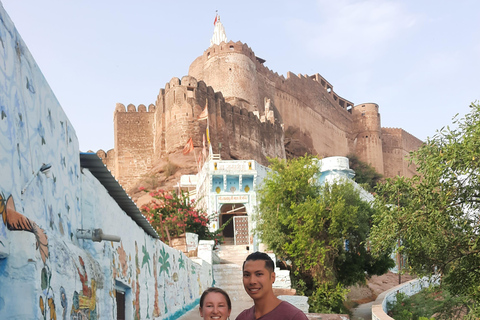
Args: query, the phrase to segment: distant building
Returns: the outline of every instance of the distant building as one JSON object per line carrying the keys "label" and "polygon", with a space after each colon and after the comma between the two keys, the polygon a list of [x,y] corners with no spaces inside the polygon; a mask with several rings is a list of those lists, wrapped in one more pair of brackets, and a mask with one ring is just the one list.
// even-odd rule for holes
{"label": "distant building", "polygon": [[228,243],[238,245],[254,245],[253,234],[252,230],[254,225],[253,217],[255,213],[257,202],[257,196],[256,191],[266,176],[268,168],[260,164],[254,160],[222,160],[218,157],[206,162],[199,174],[195,175],[182,176],[181,180],[180,187],[184,188],[195,187],[194,191],[189,193],[198,201],[198,206],[204,208],[211,218],[210,228],[213,232],[224,225],[227,221],[232,220],[223,231],[223,235]]}
{"label": "distant building", "polygon": [[[202,170],[196,175],[182,175],[179,187],[185,190],[190,190],[191,198],[197,199],[197,205],[205,210],[211,218],[210,230],[215,231],[222,227],[230,218],[234,219],[224,228],[223,235],[228,244],[253,246],[254,250],[259,248],[259,240],[255,239],[253,231],[255,227],[254,214],[262,214],[256,211],[257,201],[257,190],[267,175],[269,169],[253,160],[222,160],[216,155],[204,164]],[[336,156],[322,159],[316,162],[319,169],[315,182],[321,185],[325,183],[351,183],[359,193],[362,200],[369,202],[373,201],[373,195],[366,191],[351,179],[356,175],[353,170],[349,168],[349,158]]]}

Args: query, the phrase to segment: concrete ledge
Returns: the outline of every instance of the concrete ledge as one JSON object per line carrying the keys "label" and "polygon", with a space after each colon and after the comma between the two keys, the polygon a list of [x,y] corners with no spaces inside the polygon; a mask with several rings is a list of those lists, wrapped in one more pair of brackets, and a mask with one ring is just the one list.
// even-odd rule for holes
{"label": "concrete ledge", "polygon": [[397,286],[380,294],[375,301],[372,306],[372,320],[386,320],[395,319],[387,315],[387,303],[397,300],[395,297],[398,292],[406,293],[407,297],[417,293],[423,289],[429,287],[432,283],[439,284],[439,278],[430,280],[429,278],[425,277],[421,279],[415,279]]}
{"label": "concrete ledge", "polygon": [[273,288],[273,291],[275,296],[286,295],[295,295],[296,293],[296,289],[277,288]]}

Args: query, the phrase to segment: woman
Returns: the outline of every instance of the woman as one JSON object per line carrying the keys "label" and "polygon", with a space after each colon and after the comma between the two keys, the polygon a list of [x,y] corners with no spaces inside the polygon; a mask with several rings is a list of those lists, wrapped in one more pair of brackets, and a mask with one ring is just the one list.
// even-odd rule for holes
{"label": "woman", "polygon": [[227,293],[223,290],[219,288],[214,287],[210,287],[204,291],[200,299],[200,306],[199,308],[200,314],[205,320],[209,320],[213,319],[218,320],[228,320],[231,312],[231,301]]}

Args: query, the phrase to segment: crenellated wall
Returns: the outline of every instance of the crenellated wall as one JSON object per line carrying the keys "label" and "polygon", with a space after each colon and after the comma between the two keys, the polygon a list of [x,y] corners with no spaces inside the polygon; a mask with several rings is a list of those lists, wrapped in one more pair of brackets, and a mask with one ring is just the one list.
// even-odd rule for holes
{"label": "crenellated wall", "polygon": [[[212,285],[212,270],[210,264],[188,258],[182,253],[167,246],[146,232],[106,189],[106,183],[92,173],[81,161],[78,140],[73,127],[6,12],[0,3],[0,118],[0,319],[117,319],[123,306],[126,319],[175,319],[197,304],[202,291]],[[128,113],[122,105],[116,111],[118,123],[132,130],[141,129],[131,119],[141,122],[153,120],[154,108],[128,106]],[[78,230],[90,230],[100,228],[106,234],[122,237],[120,242],[103,241],[96,242],[76,236]],[[98,151],[104,163],[111,164],[117,153]],[[137,137],[151,143],[153,135],[151,128]],[[152,149],[149,145],[136,146],[137,153]],[[122,142],[125,137],[119,136],[120,144],[131,146],[128,142]],[[124,195],[122,200],[129,201]]]}
{"label": "crenellated wall", "polygon": [[155,151],[155,136],[154,132],[155,124],[155,106],[150,104],[147,111],[146,105],[139,105],[138,109],[130,103],[125,110],[124,104],[117,103],[114,114],[114,128],[115,132],[114,139],[114,172],[116,177],[122,177],[122,185],[126,188],[131,187],[138,179],[152,168]]}
{"label": "crenellated wall", "polygon": [[[214,91],[212,87],[207,87],[203,81],[198,82],[192,76],[184,76],[181,81],[177,78],[173,78],[166,87],[164,93],[164,98],[159,97],[157,101],[165,101],[164,125],[165,129],[165,153],[172,153],[183,147],[191,136],[195,147],[203,147],[203,136],[206,132],[207,120],[198,120],[198,117],[208,103],[209,122],[210,127],[210,139],[214,153],[221,153],[223,159],[240,159],[248,155],[253,159],[265,164],[267,156],[284,158],[285,154],[283,146],[283,130],[280,122],[263,122],[252,112],[237,106],[233,106],[226,102],[222,94]],[[162,116],[157,112],[157,117]]]}
{"label": "crenellated wall", "polygon": [[[267,165],[267,157],[276,157],[285,158],[284,137],[282,124],[269,112],[268,120],[261,121],[258,115],[246,109],[226,102],[222,93],[216,92],[202,81],[197,81],[193,76],[185,76],[180,79],[176,77],[172,78],[158,94],[155,105],[150,105],[147,112],[144,106],[140,104],[138,112],[133,105],[129,105],[126,112],[123,104],[117,104],[114,116],[115,138],[115,149],[110,151],[115,160],[107,159],[100,151],[100,156],[124,187],[129,190],[141,176],[149,170],[154,162],[169,154],[177,152],[183,149],[187,141],[192,138],[194,146],[200,153],[203,146],[203,137],[206,133],[207,120],[197,120],[200,114],[208,103],[210,139],[214,153],[221,153],[223,159],[241,159],[247,157]],[[271,101],[264,101],[268,110],[275,109]]]}
{"label": "crenellated wall", "polygon": [[253,50],[243,43],[229,41],[209,48],[189,66],[189,75],[182,78],[172,78],[158,94],[154,107],[146,113],[136,112],[133,106],[126,112],[118,109],[115,113],[115,152],[114,171],[117,178],[128,188],[132,186],[136,178],[150,168],[152,163],[167,155],[181,150],[190,137],[196,148],[201,149],[207,120],[197,121],[198,116],[208,103],[211,142],[214,153],[220,153],[223,159],[253,159],[267,165],[266,157],[285,157],[285,133],[289,133],[288,142],[296,141],[291,150],[307,150],[322,157],[333,156],[345,156],[351,153],[357,154],[361,160],[369,163],[380,173],[388,177],[393,173],[412,174],[412,168],[408,168],[405,158],[390,156],[392,148],[400,144],[404,155],[418,146],[418,139],[404,135],[400,138],[388,136],[384,141],[378,104],[368,103],[357,105],[337,94],[330,83],[318,73],[311,76],[289,73],[285,77],[274,72],[264,65],[265,60],[255,56]]}
{"label": "crenellated wall", "polygon": [[353,145],[350,140],[352,124],[351,110],[353,103],[342,98],[333,91],[333,86],[318,74],[311,76],[295,75],[289,72],[286,78],[277,74],[264,66],[264,60],[255,56],[254,52],[246,44],[230,42],[222,43],[209,48],[190,65],[189,74],[200,80],[204,81],[216,91],[222,93],[227,101],[234,105],[258,112],[260,116],[264,113],[264,99],[270,100],[275,107],[276,118],[284,124],[285,131],[291,128],[298,129],[313,142],[314,152],[321,155],[347,155],[351,150]]}
{"label": "crenellated wall", "polygon": [[189,75],[203,81],[214,88],[215,91],[221,91],[226,101],[229,102],[236,98],[241,101],[245,100],[245,107],[250,111],[255,111],[256,107],[261,107],[263,99],[259,96],[258,89],[256,66],[256,58],[252,50],[245,44],[230,41],[229,43],[222,43],[219,45],[215,45],[206,50],[201,58],[196,60],[189,69]]}
{"label": "crenellated wall", "polygon": [[[407,162],[402,158],[389,166],[388,170],[384,168],[386,161],[391,159],[384,159],[384,148],[388,143],[383,142],[379,108],[375,103],[367,103],[355,106],[352,102],[337,94],[330,83],[318,73],[311,76],[289,73],[285,77],[267,68],[264,64],[265,60],[258,58],[246,44],[229,41],[209,48],[190,65],[189,74],[203,81],[217,92],[221,92],[231,104],[256,112],[262,117],[264,112],[262,101],[270,100],[274,107],[275,118],[283,124],[286,132],[297,132],[293,138],[306,140],[308,148],[310,143],[312,151],[321,156],[345,156],[350,153],[356,153],[361,160],[368,162],[380,173],[388,176],[395,171],[411,173],[411,169],[406,169]],[[404,150],[413,150],[418,146],[417,142],[403,142]]]}
{"label": "crenellated wall", "polygon": [[[111,172],[112,175],[115,176],[115,149],[112,149],[107,152],[101,149],[96,152],[97,155],[107,167]],[[91,152],[93,151],[88,151]]]}

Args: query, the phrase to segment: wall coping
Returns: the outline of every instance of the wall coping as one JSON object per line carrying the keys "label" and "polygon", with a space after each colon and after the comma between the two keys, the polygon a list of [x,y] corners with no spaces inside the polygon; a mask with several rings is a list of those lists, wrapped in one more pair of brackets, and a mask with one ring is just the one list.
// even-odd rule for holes
{"label": "wall coping", "polygon": [[417,293],[423,289],[429,287],[433,283],[437,284],[441,281],[439,276],[435,277],[435,276],[431,278],[425,277],[419,279],[415,279],[399,285],[384,292],[379,295],[375,301],[372,306],[372,320],[388,320],[395,319],[387,315],[387,303],[391,302],[396,300],[396,295],[398,292],[402,292],[409,296],[413,295]]}

